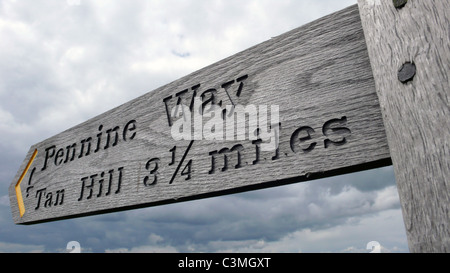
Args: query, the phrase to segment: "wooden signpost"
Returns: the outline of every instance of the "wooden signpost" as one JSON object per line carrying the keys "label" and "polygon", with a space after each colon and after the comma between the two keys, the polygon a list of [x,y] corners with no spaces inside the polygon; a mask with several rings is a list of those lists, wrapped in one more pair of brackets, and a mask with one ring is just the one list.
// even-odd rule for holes
{"label": "wooden signpost", "polygon": [[393,163],[409,246],[411,252],[450,252],[450,80],[450,0],[413,1],[358,1],[372,67]]}
{"label": "wooden signpost", "polygon": [[[361,22],[361,14],[370,13],[371,4],[383,11],[381,1],[361,1],[359,9],[357,4],[262,43],[159,88],[31,147],[9,190],[13,218],[16,224],[31,224],[165,204],[293,183],[389,165],[392,158],[396,160],[400,153],[413,147],[408,145],[397,151],[391,145],[396,145],[394,125],[390,125],[392,109],[384,104],[394,102],[384,97],[386,87],[408,88],[392,76],[384,85],[380,79],[384,70],[385,51],[378,56],[375,47],[366,44],[372,36],[374,12]],[[438,97],[447,103],[436,125],[441,125],[441,135],[436,137],[443,146],[442,154],[435,156],[442,165],[444,185],[448,171],[448,153],[448,76]],[[389,65],[397,77],[397,63],[402,57]],[[448,69],[448,50],[441,66]],[[448,208],[448,192],[438,194],[447,198],[442,207]],[[448,227],[444,225],[447,241],[443,247],[448,247]],[[411,129],[410,122],[398,126]],[[412,67],[401,76],[408,78]],[[427,65],[411,59],[416,65]],[[380,60],[371,63],[373,57]]]}

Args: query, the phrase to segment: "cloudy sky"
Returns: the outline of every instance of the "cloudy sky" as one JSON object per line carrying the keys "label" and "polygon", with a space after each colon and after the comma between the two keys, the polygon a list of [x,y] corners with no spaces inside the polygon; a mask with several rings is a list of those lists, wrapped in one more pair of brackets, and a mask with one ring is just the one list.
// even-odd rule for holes
{"label": "cloudy sky", "polygon": [[325,1],[303,0],[166,0],[162,1],[64,0],[0,0],[0,252],[65,252],[68,241],[79,241],[83,252],[370,252],[365,248],[370,241],[379,241],[384,252],[408,252],[407,241],[392,167],[385,168],[274,188],[157,207],[28,226],[17,226],[13,223],[9,205],[8,189],[30,146],[145,93],[254,45],[331,13],[355,4],[357,0]]}

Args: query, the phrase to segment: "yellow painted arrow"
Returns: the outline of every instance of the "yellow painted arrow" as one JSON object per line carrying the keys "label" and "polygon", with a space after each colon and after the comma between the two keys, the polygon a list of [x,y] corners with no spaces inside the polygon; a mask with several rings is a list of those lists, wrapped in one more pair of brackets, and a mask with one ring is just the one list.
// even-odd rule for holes
{"label": "yellow painted arrow", "polygon": [[28,171],[37,154],[38,150],[36,148],[35,150],[29,161],[27,165],[15,186],[16,195],[19,209],[20,217],[22,217],[23,216],[25,212],[25,208],[24,204],[21,190],[20,185],[24,177]]}

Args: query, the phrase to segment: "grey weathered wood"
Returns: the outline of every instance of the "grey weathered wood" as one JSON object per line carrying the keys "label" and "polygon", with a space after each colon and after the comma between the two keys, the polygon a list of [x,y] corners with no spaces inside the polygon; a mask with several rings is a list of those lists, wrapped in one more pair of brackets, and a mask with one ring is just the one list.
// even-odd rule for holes
{"label": "grey weathered wood", "polygon": [[[361,24],[357,4],[253,47],[166,85],[59,134],[32,146],[10,187],[10,202],[15,223],[27,224],[143,207],[280,185],[382,166],[390,164],[390,157]],[[176,93],[189,89],[185,98],[187,106],[195,88],[198,96],[211,88],[217,89],[215,104],[231,105],[230,97],[236,105],[279,105],[281,123],[279,157],[274,159],[274,151],[262,151],[256,164],[256,145],[249,141],[217,141],[195,140],[186,156],[183,157],[191,142],[187,140],[173,141],[166,113],[164,98],[172,96],[168,103],[174,105],[176,101]],[[210,173],[212,162],[211,152],[242,144],[241,168],[236,168],[237,153],[229,153],[228,168],[222,169],[225,165],[223,155],[217,156],[214,171]],[[21,190],[24,200],[25,214],[20,218],[15,190],[16,184],[32,154],[37,149],[38,153],[21,184]],[[338,130],[329,136],[323,135],[322,128],[327,121],[347,117],[342,126],[349,130]],[[107,128],[111,129],[120,126],[118,145],[104,149]],[[306,138],[305,132],[294,137],[295,153],[291,149],[291,135],[302,126],[311,126],[311,138],[299,147],[299,138]],[[91,154],[78,158],[82,140],[90,138],[92,143]],[[46,150],[54,145],[63,151],[49,159],[45,168]],[[77,156],[63,164],[68,154],[65,149],[76,143]],[[344,136],[346,144],[324,146],[326,139],[342,140]],[[106,195],[110,169],[114,171],[110,194]],[[104,141],[96,154],[96,140],[100,130]],[[119,169],[123,167],[120,191],[116,193]],[[222,85],[235,79],[228,96]],[[192,160],[190,180],[186,176],[188,160]],[[95,180],[92,193],[83,184],[90,185],[92,175]],[[316,146],[308,152],[301,150],[314,142]],[[171,165],[173,146],[176,146],[175,163]],[[235,95],[241,81],[243,85],[240,97]],[[101,193],[99,181],[103,177]],[[64,198],[61,205],[62,191],[64,188]],[[125,133],[126,141],[122,140],[125,127]],[[56,200],[58,189],[61,196]],[[157,163],[159,168],[152,173]]]}
{"label": "grey weathered wood", "polygon": [[[402,9],[396,9],[391,1],[370,1],[358,0],[359,6],[370,58],[385,125],[402,207],[404,220],[407,232],[410,252],[450,252],[450,187],[449,183],[450,173],[450,117],[449,104],[450,86],[449,82],[450,60],[450,1],[446,0],[409,1]],[[412,81],[401,83],[398,79],[398,70],[406,61],[416,64],[416,74]]]}

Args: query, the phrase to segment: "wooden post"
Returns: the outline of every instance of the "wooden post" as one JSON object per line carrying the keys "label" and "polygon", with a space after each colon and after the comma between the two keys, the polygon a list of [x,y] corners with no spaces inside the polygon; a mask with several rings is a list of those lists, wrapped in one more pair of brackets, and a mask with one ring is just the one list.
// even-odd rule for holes
{"label": "wooden post", "polygon": [[409,246],[411,252],[450,252],[450,246],[450,160],[450,108],[449,104],[450,92],[449,76],[450,58],[450,4],[449,0],[406,1],[358,0],[359,8],[377,91],[382,112],[400,197]]}

